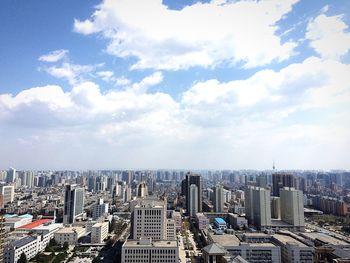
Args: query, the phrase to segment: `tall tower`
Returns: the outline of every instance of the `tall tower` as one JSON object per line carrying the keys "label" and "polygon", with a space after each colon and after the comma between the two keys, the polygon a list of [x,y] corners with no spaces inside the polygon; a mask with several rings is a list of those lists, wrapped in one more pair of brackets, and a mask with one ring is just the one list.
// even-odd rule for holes
{"label": "tall tower", "polygon": [[276,173],[272,174],[272,180],[273,184],[272,188],[273,192],[272,195],[275,196],[280,196],[280,189],[284,187],[294,187],[295,183],[294,177],[292,174],[282,173]]}
{"label": "tall tower", "polygon": [[64,224],[70,224],[75,222],[76,217],[77,217],[83,214],[84,208],[84,188],[80,187],[76,185],[66,185],[65,194],[64,210],[63,221]]}
{"label": "tall tower", "polygon": [[254,225],[259,229],[265,229],[271,226],[271,205],[270,194],[270,190],[265,189],[263,188],[257,187],[253,189],[253,209]]}
{"label": "tall tower", "polygon": [[189,173],[187,173],[185,178],[182,184],[182,191],[186,193],[186,205],[187,213],[189,214],[190,209],[190,204],[193,203],[193,199],[192,201],[191,198],[190,190],[191,185],[195,185],[197,188],[197,194],[195,199],[196,199],[197,204],[198,212],[202,212],[202,182],[201,177],[200,175],[196,175]]}
{"label": "tall tower", "polygon": [[281,217],[282,221],[284,221],[300,229],[297,230],[303,230],[305,226],[304,213],[303,196],[303,192],[299,190],[294,189],[294,188],[285,187],[281,189],[280,190],[280,198],[281,208]]}
{"label": "tall tower", "polygon": [[189,215],[193,217],[199,212],[198,207],[198,189],[197,185],[191,183],[189,192],[189,197],[190,203],[188,207],[188,211]]}
{"label": "tall tower", "polygon": [[16,176],[16,170],[14,168],[10,167],[8,171],[6,181],[7,183],[11,183],[15,182]]}
{"label": "tall tower", "polygon": [[214,187],[214,211],[217,212],[223,212],[224,208],[224,189],[222,185],[218,185]]}

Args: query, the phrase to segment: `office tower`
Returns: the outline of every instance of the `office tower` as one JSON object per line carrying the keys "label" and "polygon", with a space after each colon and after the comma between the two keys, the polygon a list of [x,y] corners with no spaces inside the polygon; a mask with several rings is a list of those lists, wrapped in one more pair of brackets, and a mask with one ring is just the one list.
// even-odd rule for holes
{"label": "office tower", "polygon": [[189,198],[190,202],[188,208],[188,214],[193,217],[195,217],[198,212],[198,189],[197,185],[193,184],[190,185]]}
{"label": "office tower", "polygon": [[10,203],[14,201],[14,185],[0,185],[0,194],[2,195],[3,199],[3,203],[4,205]]}
{"label": "office tower", "polygon": [[280,188],[287,187],[294,187],[295,182],[294,177],[292,174],[280,173],[274,173],[273,175],[272,173],[272,178],[273,186],[272,191],[273,189],[272,195],[275,196],[280,196],[280,192],[279,194]]}
{"label": "office tower", "polygon": [[104,244],[104,240],[107,238],[109,229],[109,225],[108,222],[99,222],[95,224],[94,224],[91,229],[91,243],[94,244]]}
{"label": "office tower", "polygon": [[305,227],[304,214],[303,195],[302,191],[298,190],[294,188],[285,187],[281,189],[280,190],[281,213],[281,219],[286,222],[294,226],[299,230],[303,231],[304,227]]}
{"label": "office tower", "polygon": [[219,186],[215,186],[213,190],[214,192],[214,198],[213,202],[214,206],[214,212],[223,212],[224,208],[224,189],[222,185],[217,185]]}
{"label": "office tower", "polygon": [[257,186],[260,187],[266,188],[267,186],[268,181],[267,180],[267,174],[260,174],[262,175],[258,175],[256,179]]}
{"label": "office tower", "polygon": [[16,171],[15,169],[11,167],[11,169],[10,167],[7,173],[6,183],[7,181],[7,183],[11,183],[15,182],[16,176]]}
{"label": "office tower", "polygon": [[143,237],[149,237],[155,240],[167,240],[167,223],[166,225],[167,214],[166,201],[158,200],[160,201],[145,199],[138,201],[134,207],[131,214],[131,239],[137,240]]}
{"label": "office tower", "polygon": [[249,224],[253,224],[253,186],[249,186],[247,185],[245,189],[244,199],[245,201],[245,213],[246,217],[248,220]]}
{"label": "office tower", "polygon": [[66,224],[70,224],[75,222],[76,217],[80,216],[83,214],[84,208],[84,188],[79,187],[76,185],[66,185],[65,194],[64,208],[63,223]]}
{"label": "office tower", "polygon": [[123,171],[122,174],[122,179],[125,183],[126,181],[126,184],[130,185],[131,183],[133,178],[132,173],[131,171]]}
{"label": "office tower", "polygon": [[137,189],[137,194],[136,192],[137,197],[142,198],[146,197],[148,194],[148,190],[147,186],[145,182],[142,182],[138,184]]}
{"label": "office tower", "polygon": [[96,178],[95,176],[90,176],[88,179],[88,191],[91,192],[95,192]]}
{"label": "office tower", "polygon": [[272,196],[271,199],[271,218],[278,219],[280,219],[281,215],[280,213],[281,209],[280,202],[280,197],[278,197]]}
{"label": "office tower", "polygon": [[108,214],[109,205],[108,203],[104,203],[103,199],[100,198],[97,203],[93,206],[92,212],[92,216],[94,220],[96,220],[102,216]]}
{"label": "office tower", "polygon": [[[188,173],[187,173],[183,183],[182,184],[183,189],[182,190],[186,195],[186,205],[187,213],[190,214],[190,204],[192,204],[192,208],[198,210],[198,212],[202,212],[202,183],[201,176]],[[191,200],[191,185],[195,185],[197,187],[197,191],[193,186],[192,190],[192,194],[195,190],[197,192],[197,196],[192,195],[192,197],[196,199],[197,204],[195,205],[193,200]]]}
{"label": "office tower", "polygon": [[254,225],[259,229],[265,229],[270,226],[271,226],[271,205],[270,194],[270,190],[265,189],[263,188],[257,187],[253,189],[253,217]]}
{"label": "office tower", "polygon": [[123,193],[123,202],[127,202],[131,200],[132,198],[132,192],[130,187],[126,184],[123,188],[122,193],[123,191],[122,195]]}

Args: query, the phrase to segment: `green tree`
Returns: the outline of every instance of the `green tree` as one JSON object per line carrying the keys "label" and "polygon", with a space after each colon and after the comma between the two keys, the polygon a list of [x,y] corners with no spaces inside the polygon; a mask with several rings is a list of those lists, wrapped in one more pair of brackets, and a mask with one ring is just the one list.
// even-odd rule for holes
{"label": "green tree", "polygon": [[64,242],[63,246],[64,250],[68,250],[69,247],[69,243],[68,242]]}
{"label": "green tree", "polygon": [[27,263],[28,261],[26,256],[24,252],[23,252],[20,257],[18,261],[16,262],[19,263]]}

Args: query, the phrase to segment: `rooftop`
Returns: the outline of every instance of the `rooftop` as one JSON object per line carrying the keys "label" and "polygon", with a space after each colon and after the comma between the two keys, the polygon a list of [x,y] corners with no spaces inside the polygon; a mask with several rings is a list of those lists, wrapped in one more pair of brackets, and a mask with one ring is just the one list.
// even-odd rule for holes
{"label": "rooftop", "polygon": [[349,245],[349,243],[331,236],[324,233],[313,232],[311,233],[303,233],[301,234],[302,236],[312,240],[313,241],[317,240],[316,239],[322,242],[322,243],[336,245]]}
{"label": "rooftop", "polygon": [[288,243],[294,243],[299,246],[302,247],[307,247],[306,245],[297,240],[292,237],[287,235],[275,234],[274,233],[273,238],[285,245]]}
{"label": "rooftop", "polygon": [[144,247],[151,247],[164,248],[168,248],[177,247],[177,241],[153,241],[149,244],[140,244],[140,241],[136,240],[128,240],[124,243],[123,247],[131,248]]}
{"label": "rooftop", "polygon": [[210,236],[213,242],[217,243],[220,245],[225,247],[230,246],[239,246],[240,242],[240,240],[234,235],[228,234],[216,235],[212,232],[207,234],[210,235]]}
{"label": "rooftop", "polygon": [[85,228],[81,227],[65,227],[61,229],[56,232],[57,233],[62,234],[66,234],[64,233],[68,234],[76,232],[80,232],[85,231]]}
{"label": "rooftop", "polygon": [[223,219],[219,217],[218,217],[214,219],[216,220],[215,221],[216,223],[222,225],[220,224],[225,224],[226,226],[226,221]]}
{"label": "rooftop", "polygon": [[40,219],[38,220],[37,220],[31,223],[24,225],[19,228],[24,229],[22,228],[26,229],[32,229],[44,224],[48,223],[52,221],[51,219]]}

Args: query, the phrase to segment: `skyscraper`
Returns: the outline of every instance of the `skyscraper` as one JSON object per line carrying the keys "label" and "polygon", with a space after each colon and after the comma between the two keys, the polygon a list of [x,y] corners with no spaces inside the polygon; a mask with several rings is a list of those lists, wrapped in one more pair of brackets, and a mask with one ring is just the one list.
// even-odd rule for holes
{"label": "skyscraper", "polygon": [[82,215],[84,210],[84,188],[80,187],[76,185],[66,185],[65,196],[64,208],[63,223],[66,224],[70,224],[74,222],[76,218],[77,217]]}
{"label": "skyscraper", "polygon": [[280,188],[287,187],[294,187],[295,185],[294,177],[292,174],[282,173],[274,173],[273,175],[272,173],[272,178],[273,186],[272,191],[273,189],[272,195],[275,196],[280,196],[280,192],[279,194]]}
{"label": "skyscraper", "polygon": [[195,217],[198,212],[198,189],[197,185],[193,184],[191,184],[189,190],[189,198],[190,202],[188,208],[188,214],[193,217]]}
{"label": "skyscraper", "polygon": [[[186,205],[187,213],[190,214],[191,202],[192,204],[192,208],[198,207],[195,209],[199,211],[197,212],[202,212],[202,185],[201,176],[188,173],[187,173],[185,178],[182,183],[182,192],[187,194],[186,195]],[[192,195],[192,197],[196,199],[196,207],[194,204],[192,199],[191,201],[191,185],[195,185],[197,187],[197,191],[193,186],[192,191],[193,194],[196,190],[196,196]]]}
{"label": "skyscraper", "polygon": [[219,185],[215,186],[213,190],[214,190],[214,202],[213,200],[214,206],[214,212],[223,212],[224,208],[224,189],[222,185]]}
{"label": "skyscraper", "polygon": [[148,194],[148,190],[147,186],[145,182],[142,182],[138,184],[137,189],[137,197],[142,198],[146,197]]}
{"label": "skyscraper", "polygon": [[7,183],[11,183],[15,182],[16,176],[16,171],[15,169],[11,167],[11,169],[10,167],[7,173],[6,183],[7,181]]}
{"label": "skyscraper", "polygon": [[92,212],[92,216],[94,220],[95,220],[107,214],[108,214],[109,205],[108,203],[104,203],[103,199],[100,198],[97,203],[93,206]]}
{"label": "skyscraper", "polygon": [[0,185],[0,194],[1,194],[3,199],[3,203],[4,205],[8,203],[10,203],[14,201],[14,185]]}
{"label": "skyscraper", "polygon": [[299,190],[294,189],[294,188],[285,187],[281,189],[280,190],[281,213],[281,219],[286,222],[296,227],[296,230],[303,230],[305,226],[304,213],[303,196],[303,192]]}
{"label": "skyscraper", "polygon": [[258,187],[251,186],[247,186],[245,193],[245,204],[246,216],[248,219],[249,223],[254,225],[260,230],[265,229],[271,225],[271,207],[270,190]]}

